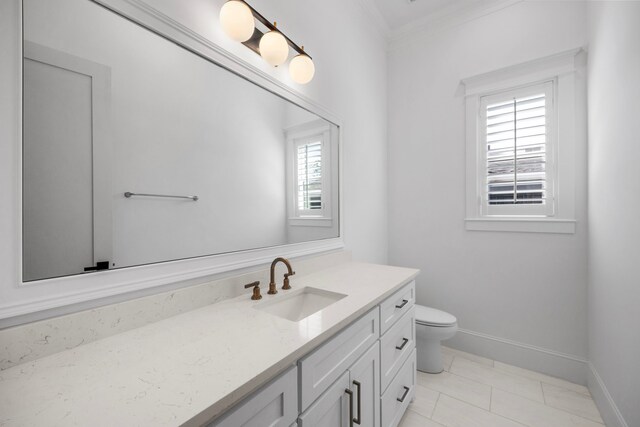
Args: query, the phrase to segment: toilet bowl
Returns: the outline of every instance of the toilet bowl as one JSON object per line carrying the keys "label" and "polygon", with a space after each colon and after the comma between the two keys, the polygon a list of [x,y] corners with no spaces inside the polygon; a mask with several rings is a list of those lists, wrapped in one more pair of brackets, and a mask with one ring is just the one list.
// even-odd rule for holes
{"label": "toilet bowl", "polygon": [[430,373],[439,373],[443,371],[443,366],[441,348],[441,341],[448,339],[454,336],[457,330],[457,319],[452,315],[443,311],[420,305],[415,305],[416,329],[417,367],[419,371]]}

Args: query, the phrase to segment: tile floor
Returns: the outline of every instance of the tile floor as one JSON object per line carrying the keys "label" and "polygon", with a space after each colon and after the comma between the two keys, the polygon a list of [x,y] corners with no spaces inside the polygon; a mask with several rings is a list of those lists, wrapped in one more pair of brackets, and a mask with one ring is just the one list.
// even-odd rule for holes
{"label": "tile floor", "polygon": [[545,375],[456,350],[444,347],[443,354],[445,369],[443,373],[435,375],[418,372],[416,397],[401,422],[399,427],[593,427],[603,427],[604,423],[586,387]]}

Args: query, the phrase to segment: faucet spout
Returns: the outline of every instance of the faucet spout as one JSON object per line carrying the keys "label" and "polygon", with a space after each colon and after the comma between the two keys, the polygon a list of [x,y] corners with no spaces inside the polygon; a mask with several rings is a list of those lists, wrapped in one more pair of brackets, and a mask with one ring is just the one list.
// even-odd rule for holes
{"label": "faucet spout", "polygon": [[268,294],[272,295],[277,293],[276,285],[275,280],[275,271],[276,265],[280,262],[284,263],[287,268],[288,272],[285,276],[283,289],[290,289],[289,280],[289,276],[293,275],[295,274],[290,263],[287,259],[281,257],[277,257],[272,263],[270,269],[270,278],[269,289]]}

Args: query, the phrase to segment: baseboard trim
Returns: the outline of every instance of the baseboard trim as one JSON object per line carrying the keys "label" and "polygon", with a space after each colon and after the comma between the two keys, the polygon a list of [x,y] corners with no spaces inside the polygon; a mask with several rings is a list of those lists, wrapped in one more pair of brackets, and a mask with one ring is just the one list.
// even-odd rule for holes
{"label": "baseboard trim", "polygon": [[610,394],[602,379],[591,362],[588,362],[588,387],[605,423],[609,427],[629,427]]}
{"label": "baseboard trim", "polygon": [[459,329],[457,334],[451,339],[447,341],[445,345],[505,363],[542,373],[569,381],[578,384],[587,385],[588,373],[588,361],[581,357],[545,348],[465,329]]}

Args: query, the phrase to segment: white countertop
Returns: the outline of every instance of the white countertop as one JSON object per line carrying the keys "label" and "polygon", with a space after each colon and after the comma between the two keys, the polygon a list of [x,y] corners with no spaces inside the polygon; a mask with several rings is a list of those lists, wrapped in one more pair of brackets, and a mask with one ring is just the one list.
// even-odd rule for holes
{"label": "white countertop", "polygon": [[159,321],[155,323],[10,368],[0,372],[0,426],[149,426],[200,425],[225,411],[272,378],[292,365],[300,358],[417,276],[419,270],[362,263],[347,263],[292,280],[293,290],[308,286],[348,295],[323,310],[299,322],[293,322],[252,308],[257,304],[286,295],[281,289],[276,296],[266,295],[266,285],[262,284],[264,298],[260,301],[250,301],[250,293]]}

